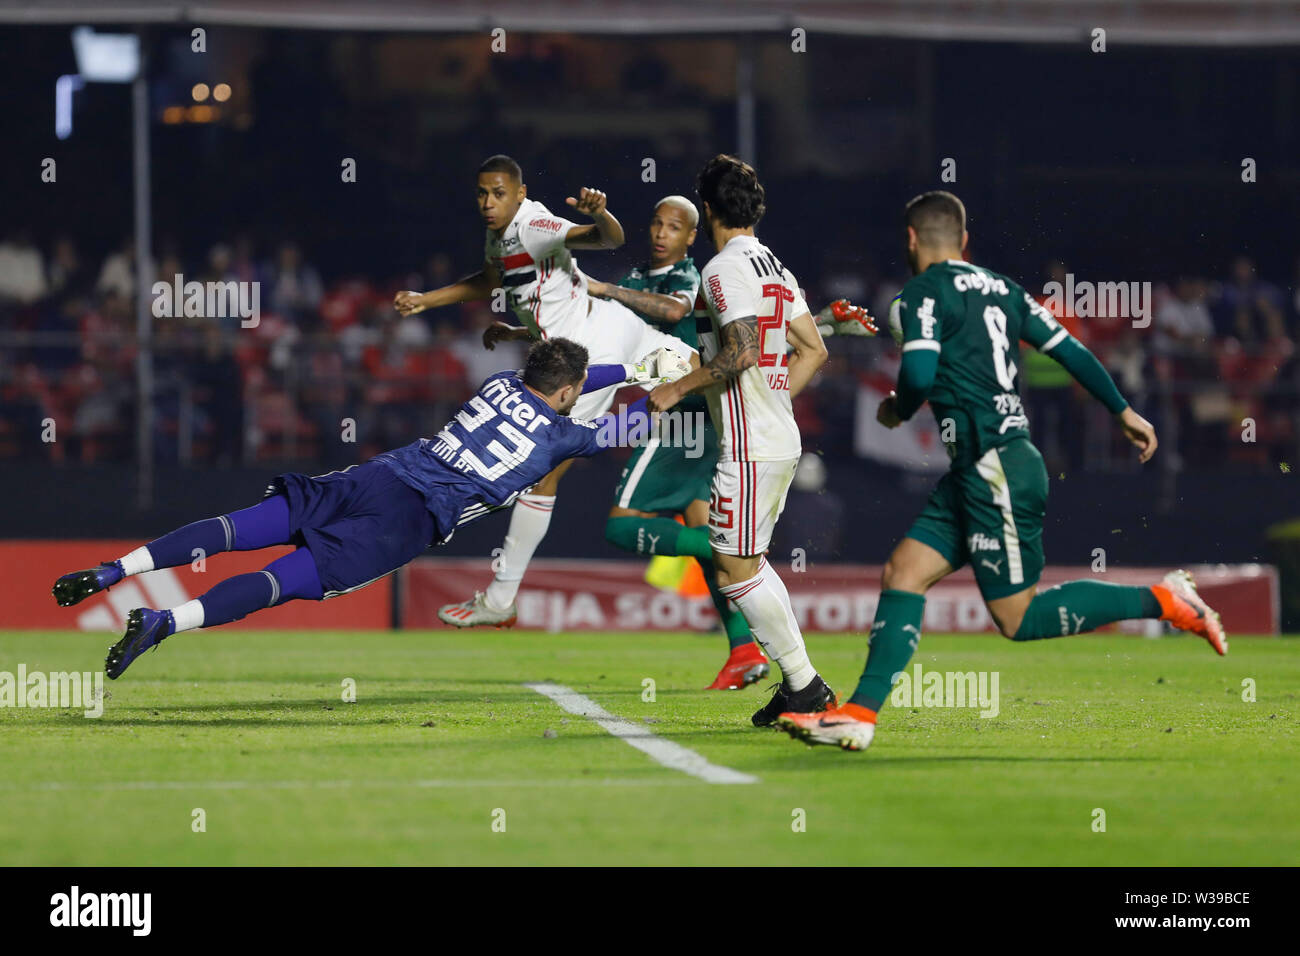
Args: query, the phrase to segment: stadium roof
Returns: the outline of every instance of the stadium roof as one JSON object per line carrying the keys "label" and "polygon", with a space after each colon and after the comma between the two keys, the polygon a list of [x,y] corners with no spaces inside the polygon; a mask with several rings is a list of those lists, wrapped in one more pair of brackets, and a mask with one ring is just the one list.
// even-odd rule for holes
{"label": "stadium roof", "polygon": [[109,4],[98,0],[0,0],[0,24],[183,24],[352,31],[438,32],[476,32],[499,26],[528,33],[659,34],[785,32],[799,26],[810,32],[921,39],[1065,43],[1085,41],[1096,26],[1107,30],[1107,44],[1235,46],[1300,44],[1300,0],[937,0],[634,0],[497,0],[489,4],[464,0],[223,0],[123,0]]}

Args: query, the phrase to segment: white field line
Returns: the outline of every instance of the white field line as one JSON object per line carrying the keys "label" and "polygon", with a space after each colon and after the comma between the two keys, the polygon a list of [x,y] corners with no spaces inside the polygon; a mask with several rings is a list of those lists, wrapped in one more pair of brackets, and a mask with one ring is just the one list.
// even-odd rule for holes
{"label": "white field line", "polygon": [[747,784],[759,782],[757,777],[711,763],[697,753],[674,742],[657,737],[647,727],[610,714],[592,700],[564,686],[551,683],[526,683],[525,686],[549,698],[567,712],[588,718],[608,732],[649,756],[662,765],[713,784]]}

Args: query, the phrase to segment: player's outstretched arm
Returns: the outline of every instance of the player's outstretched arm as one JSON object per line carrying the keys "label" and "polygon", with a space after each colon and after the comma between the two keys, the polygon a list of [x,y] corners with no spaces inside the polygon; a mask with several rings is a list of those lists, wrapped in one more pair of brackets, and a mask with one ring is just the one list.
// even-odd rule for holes
{"label": "player's outstretched arm", "polygon": [[787,342],[792,346],[793,354],[788,360],[789,390],[792,399],[798,395],[828,359],[828,351],[816,324],[811,315],[805,312],[791,321],[787,328]]}
{"label": "player's outstretched arm", "polygon": [[1085,389],[1114,415],[1119,426],[1131,443],[1139,449],[1139,460],[1145,464],[1155,454],[1158,443],[1153,426],[1131,408],[1119,391],[1112,377],[1095,355],[1058,323],[1048,310],[1026,294],[1024,298],[1028,312],[1021,336],[1024,340],[1059,363]]}
{"label": "player's outstretched arm", "polygon": [[485,264],[484,268],[449,285],[427,292],[399,291],[394,298],[394,306],[401,315],[412,315],[430,309],[461,302],[488,299],[500,283],[499,276],[491,265]]}
{"label": "player's outstretched arm", "polygon": [[629,289],[615,284],[589,279],[588,293],[592,296],[614,300],[619,302],[646,318],[667,323],[675,323],[682,319],[690,312],[692,304],[680,296]]}
{"label": "player's outstretched arm", "polygon": [[723,324],[720,335],[721,341],[719,352],[707,363],[677,381],[659,386],[647,397],[650,412],[662,412],[671,408],[687,395],[699,390],[724,383],[735,378],[747,369],[756,365],[759,358],[759,341],[756,316],[749,316]]}
{"label": "player's outstretched arm", "polygon": [[577,197],[568,197],[565,202],[577,211],[593,218],[593,224],[577,226],[569,230],[564,241],[565,247],[571,249],[615,249],[621,247],[626,239],[620,222],[606,209],[607,200],[606,193],[584,186]]}
{"label": "player's outstretched arm", "polygon": [[515,326],[497,320],[485,329],[482,338],[485,349],[494,351],[496,343],[504,341],[529,341],[533,339],[532,331],[522,326]]}

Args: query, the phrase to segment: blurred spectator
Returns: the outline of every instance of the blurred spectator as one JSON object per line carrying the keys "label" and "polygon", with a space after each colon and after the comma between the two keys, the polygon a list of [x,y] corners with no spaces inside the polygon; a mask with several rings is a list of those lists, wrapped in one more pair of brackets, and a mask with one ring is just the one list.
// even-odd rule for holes
{"label": "blurred spectator", "polygon": [[1277,287],[1258,278],[1253,260],[1246,256],[1239,256],[1233,262],[1231,278],[1220,287],[1217,308],[1217,324],[1220,335],[1234,338],[1245,348],[1254,349],[1287,337],[1282,294]]}
{"label": "blurred spectator", "polygon": [[472,303],[470,331],[456,339],[451,348],[465,369],[468,381],[476,387],[491,375],[506,369],[515,370],[523,367],[528,345],[522,342],[499,342],[491,352],[482,345],[482,336],[487,327],[500,318],[483,303]]}
{"label": "blurred spectator", "polygon": [[1158,354],[1204,354],[1209,352],[1213,344],[1214,330],[1213,320],[1206,302],[1207,292],[1204,282],[1185,276],[1178,279],[1171,294],[1158,309],[1154,317],[1155,333],[1152,347]]}
{"label": "blurred spectator", "polygon": [[0,300],[9,300],[22,305],[29,305],[44,297],[48,290],[42,253],[32,244],[30,235],[21,229],[0,243]]}
{"label": "blurred spectator", "polygon": [[134,293],[135,285],[135,253],[133,237],[127,235],[116,251],[108,256],[102,265],[95,287],[98,293],[113,293],[131,302]]}
{"label": "blurred spectator", "polygon": [[242,282],[262,281],[265,270],[255,262],[255,244],[249,236],[241,236],[235,241],[226,278]]}
{"label": "blurred spectator", "polygon": [[244,395],[241,369],[233,354],[229,335],[217,322],[209,322],[202,328],[202,343],[189,359],[184,373],[192,389],[198,430],[206,433],[210,444],[208,461],[222,467],[240,464],[242,457],[244,422]]}
{"label": "blurred spectator", "polygon": [[280,246],[270,277],[271,289],[268,303],[271,309],[284,315],[290,316],[299,324],[314,321],[317,308],[323,296],[323,287],[318,273],[313,267],[303,261],[299,247],[294,242],[286,242]]}
{"label": "blurred spectator", "polygon": [[83,297],[91,291],[91,281],[88,269],[84,265],[72,240],[67,237],[61,237],[55,241],[53,252],[48,268],[48,287],[51,295],[63,297]]}

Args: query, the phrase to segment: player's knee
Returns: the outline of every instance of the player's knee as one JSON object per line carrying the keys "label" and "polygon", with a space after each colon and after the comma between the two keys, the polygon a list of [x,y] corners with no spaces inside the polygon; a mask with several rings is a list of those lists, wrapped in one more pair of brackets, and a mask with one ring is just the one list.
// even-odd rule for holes
{"label": "player's knee", "polygon": [[1004,611],[1000,614],[992,614],[994,621],[1003,637],[1012,640],[1017,640],[1024,617],[1024,610]]}
{"label": "player's knee", "polygon": [[891,555],[884,567],[881,579],[882,590],[896,590],[923,593],[924,589],[923,584],[907,567]]}

